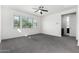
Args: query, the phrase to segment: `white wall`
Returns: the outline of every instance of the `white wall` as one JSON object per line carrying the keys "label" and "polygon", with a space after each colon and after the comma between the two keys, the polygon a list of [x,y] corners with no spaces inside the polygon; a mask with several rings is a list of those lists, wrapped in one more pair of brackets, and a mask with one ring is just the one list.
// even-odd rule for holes
{"label": "white wall", "polygon": [[61,29],[60,31],[61,27],[61,18],[60,14],[52,14],[54,15],[49,15],[43,18],[43,24],[42,22],[43,26],[43,33],[51,35],[60,36],[61,36]]}
{"label": "white wall", "polygon": [[76,26],[77,24],[76,29],[76,38],[78,41],[77,45],[79,46],[79,6],[77,6],[77,22]]}
{"label": "white wall", "polygon": [[[14,10],[9,8],[5,6],[3,6],[2,9],[2,39],[12,38],[26,35],[27,34],[32,35],[30,34],[35,34],[40,33],[40,17],[26,13],[19,11]],[[37,21],[38,25],[37,28],[27,29],[22,29],[20,30],[23,32],[19,33],[16,28],[14,28],[13,24],[14,20],[13,16],[15,15],[28,16],[34,17]]]}
{"label": "white wall", "polygon": [[0,6],[0,43],[1,41],[1,4]]}
{"label": "white wall", "polygon": [[43,17],[42,21],[43,19],[42,25],[42,29],[43,27],[42,32],[49,35],[60,36],[61,36],[61,15],[69,13],[76,12],[76,9],[72,9],[70,10],[64,11],[57,13],[49,15],[48,15],[44,17]]}
{"label": "white wall", "polygon": [[76,20],[76,14],[70,14],[70,36],[72,36],[76,37],[76,22],[77,18]]}

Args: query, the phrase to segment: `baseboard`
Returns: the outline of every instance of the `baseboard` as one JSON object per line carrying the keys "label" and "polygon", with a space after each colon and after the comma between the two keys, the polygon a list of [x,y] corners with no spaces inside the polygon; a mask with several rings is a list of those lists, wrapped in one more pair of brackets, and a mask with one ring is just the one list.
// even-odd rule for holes
{"label": "baseboard", "polygon": [[77,46],[79,46],[79,40],[77,40]]}
{"label": "baseboard", "polygon": [[2,39],[2,41],[5,40],[14,39],[19,38],[24,36],[19,36],[21,37],[16,37],[10,38]]}
{"label": "baseboard", "polygon": [[51,36],[59,37],[63,37],[60,35],[54,35],[45,33],[41,33],[43,34]]}
{"label": "baseboard", "polygon": [[1,39],[0,42],[1,44]]}
{"label": "baseboard", "polygon": [[37,34],[32,34],[28,35],[24,36],[26,35],[22,36],[16,37],[11,38],[3,39],[2,40],[14,39],[22,37],[27,37],[33,35],[43,34],[53,36],[60,37],[62,36],[54,35],[53,35],[45,33],[35,33]]}
{"label": "baseboard", "polygon": [[37,34],[32,34],[21,36],[11,38],[1,39],[4,40],[14,39],[18,38],[23,37],[28,37],[28,36],[40,34],[41,33],[35,33]]}
{"label": "baseboard", "polygon": [[59,37],[63,37],[60,35],[54,35],[46,33],[41,33],[44,34],[54,36]]}

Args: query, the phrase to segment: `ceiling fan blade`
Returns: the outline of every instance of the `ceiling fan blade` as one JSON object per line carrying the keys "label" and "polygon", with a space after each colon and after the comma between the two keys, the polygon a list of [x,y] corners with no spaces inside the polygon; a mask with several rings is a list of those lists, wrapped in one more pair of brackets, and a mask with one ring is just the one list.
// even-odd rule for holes
{"label": "ceiling fan blade", "polygon": [[41,10],[47,12],[49,11],[47,10]]}
{"label": "ceiling fan blade", "polygon": [[35,11],[36,12],[40,11],[39,10],[39,9]]}

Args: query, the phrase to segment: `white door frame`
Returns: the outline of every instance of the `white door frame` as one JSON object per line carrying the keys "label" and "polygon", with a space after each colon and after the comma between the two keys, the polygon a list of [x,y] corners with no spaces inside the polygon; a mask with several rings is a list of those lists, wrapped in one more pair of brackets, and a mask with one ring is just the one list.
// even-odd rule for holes
{"label": "white door frame", "polygon": [[0,6],[0,44],[1,42],[1,4]]}

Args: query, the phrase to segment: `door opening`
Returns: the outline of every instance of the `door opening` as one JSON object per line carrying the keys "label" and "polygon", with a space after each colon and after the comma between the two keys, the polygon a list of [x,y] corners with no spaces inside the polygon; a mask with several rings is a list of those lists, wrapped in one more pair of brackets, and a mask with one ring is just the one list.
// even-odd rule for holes
{"label": "door opening", "polygon": [[66,14],[61,16],[62,20],[61,31],[61,35],[64,36],[76,36],[76,13],[69,13],[71,14]]}

